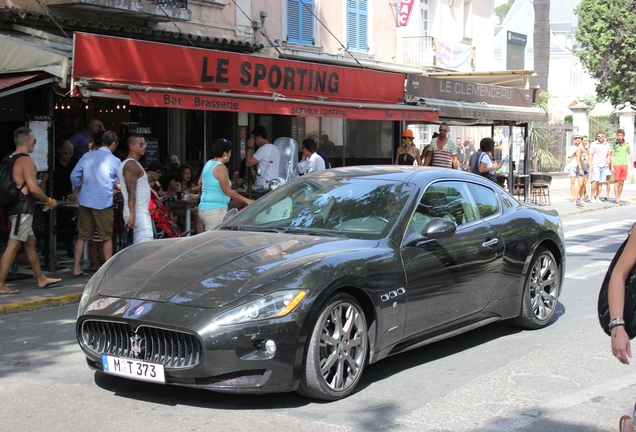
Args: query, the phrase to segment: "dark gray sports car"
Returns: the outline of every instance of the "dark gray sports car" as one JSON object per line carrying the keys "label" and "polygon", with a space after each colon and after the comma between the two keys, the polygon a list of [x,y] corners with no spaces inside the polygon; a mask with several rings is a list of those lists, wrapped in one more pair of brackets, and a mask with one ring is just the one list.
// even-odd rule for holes
{"label": "dark gray sports car", "polygon": [[78,311],[77,338],[91,368],[127,378],[237,393],[297,391],[308,397],[329,400],[341,399],[354,391],[366,364],[497,321],[506,320],[529,330],[546,326],[553,319],[565,270],[564,238],[558,213],[518,202],[494,183],[475,175],[454,170],[391,166],[346,167],[310,174],[276,189],[214,230],[193,237],[149,242],[127,248],[108,261],[87,283]]}

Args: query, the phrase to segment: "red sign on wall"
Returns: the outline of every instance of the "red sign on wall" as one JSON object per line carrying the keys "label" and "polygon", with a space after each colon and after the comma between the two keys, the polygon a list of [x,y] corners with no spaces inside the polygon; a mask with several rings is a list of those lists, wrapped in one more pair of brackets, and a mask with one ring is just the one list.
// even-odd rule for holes
{"label": "red sign on wall", "polygon": [[413,4],[415,0],[400,0],[398,3],[398,26],[407,26],[409,18],[412,10]]}
{"label": "red sign on wall", "polygon": [[215,92],[223,91],[270,96],[275,93],[291,98],[349,102],[395,104],[403,101],[405,75],[401,74],[296,61],[188,47],[82,33],[75,33],[73,64],[73,79],[84,78],[102,82],[209,91]]}

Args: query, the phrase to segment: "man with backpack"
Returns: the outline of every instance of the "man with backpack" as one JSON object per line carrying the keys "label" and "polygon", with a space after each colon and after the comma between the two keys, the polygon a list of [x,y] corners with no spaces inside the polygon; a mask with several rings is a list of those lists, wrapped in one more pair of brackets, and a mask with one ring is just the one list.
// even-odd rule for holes
{"label": "man with backpack", "polygon": [[10,237],[5,251],[0,261],[0,295],[11,294],[18,294],[20,290],[7,288],[5,281],[19,249],[23,242],[27,260],[33,271],[40,289],[50,288],[59,283],[61,279],[49,278],[42,272],[36,250],[36,240],[32,227],[33,217],[37,198],[53,209],[57,206],[56,200],[47,196],[37,184],[35,164],[28,154],[34,151],[36,140],[30,128],[20,127],[14,133],[14,142],[16,146],[16,151],[4,158],[0,167],[0,203],[4,208],[4,214],[10,216],[11,226]]}

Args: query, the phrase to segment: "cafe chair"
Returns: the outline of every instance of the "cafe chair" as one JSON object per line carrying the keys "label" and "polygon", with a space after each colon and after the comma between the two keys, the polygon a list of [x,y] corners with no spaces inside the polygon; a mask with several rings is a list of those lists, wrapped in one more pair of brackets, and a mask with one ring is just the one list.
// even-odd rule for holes
{"label": "cafe chair", "polygon": [[521,177],[517,175],[513,175],[513,187],[511,192],[519,202],[523,198],[525,201],[525,194],[526,178]]}
{"label": "cafe chair", "polygon": [[531,195],[531,199],[533,203],[541,205],[551,205],[550,196],[550,188],[552,177],[548,175],[540,174],[530,174]]}

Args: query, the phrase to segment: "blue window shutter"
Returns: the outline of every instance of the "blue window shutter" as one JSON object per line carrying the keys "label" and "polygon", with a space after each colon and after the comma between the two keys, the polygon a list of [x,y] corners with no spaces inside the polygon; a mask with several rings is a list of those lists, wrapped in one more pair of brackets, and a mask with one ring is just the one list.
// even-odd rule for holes
{"label": "blue window shutter", "polygon": [[289,42],[308,45],[314,44],[314,18],[311,12],[314,9],[313,0],[287,0],[287,38]]}
{"label": "blue window shutter", "polygon": [[314,18],[313,13],[314,9],[313,0],[301,0],[301,19],[302,17],[301,26],[302,30],[301,37],[302,41],[301,43],[310,45],[314,45]]}
{"label": "blue window shutter", "polygon": [[368,0],[347,0],[347,37],[348,49],[356,51],[368,51]]}
{"label": "blue window shutter", "polygon": [[300,4],[299,0],[287,0],[287,38],[289,42],[300,43]]}

